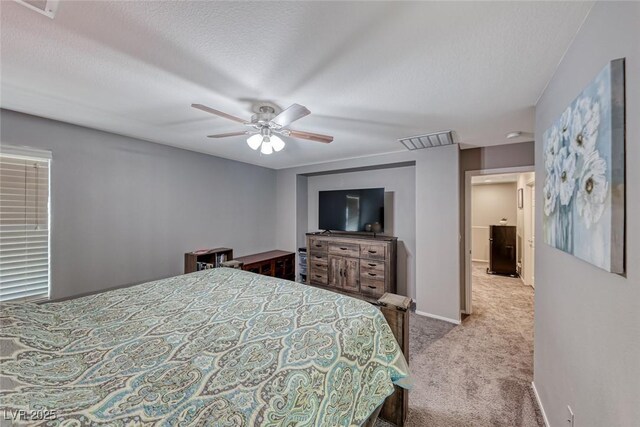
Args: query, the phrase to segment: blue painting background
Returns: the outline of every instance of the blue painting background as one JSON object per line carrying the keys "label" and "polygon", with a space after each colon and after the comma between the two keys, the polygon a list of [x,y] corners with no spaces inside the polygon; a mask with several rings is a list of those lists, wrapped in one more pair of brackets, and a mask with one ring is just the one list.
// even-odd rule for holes
{"label": "blue painting background", "polygon": [[[604,174],[608,186],[604,203],[604,210],[600,218],[588,227],[585,221],[578,212],[575,200],[580,182],[578,177],[571,202],[565,206],[561,206],[558,200],[555,211],[548,216],[543,208],[543,232],[545,243],[572,254],[588,262],[611,272],[612,234],[612,188],[615,183],[612,175],[613,147],[612,117],[613,113],[612,72],[611,65],[609,63],[570,105],[571,111],[576,111],[581,100],[588,98],[598,105],[600,121],[595,145],[595,149],[606,164],[606,170]],[[561,115],[544,134],[545,152],[553,131],[563,128],[563,119]],[[570,140],[562,140],[561,147],[569,147]],[[545,167],[545,184],[550,174]]]}

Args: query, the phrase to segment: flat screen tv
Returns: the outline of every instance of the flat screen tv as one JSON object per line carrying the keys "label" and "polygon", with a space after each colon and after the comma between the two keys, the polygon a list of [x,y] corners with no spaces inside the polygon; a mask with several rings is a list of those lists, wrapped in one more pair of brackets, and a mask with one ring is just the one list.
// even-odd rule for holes
{"label": "flat screen tv", "polygon": [[376,231],[373,226],[376,222],[380,224],[379,232],[384,232],[384,188],[325,191],[319,191],[319,229],[333,231],[349,231],[353,232]]}

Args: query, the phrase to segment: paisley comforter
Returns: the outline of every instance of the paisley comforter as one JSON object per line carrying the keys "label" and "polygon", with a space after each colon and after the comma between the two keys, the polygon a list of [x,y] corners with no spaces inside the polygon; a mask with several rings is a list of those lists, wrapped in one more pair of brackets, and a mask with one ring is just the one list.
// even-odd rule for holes
{"label": "paisley comforter", "polygon": [[1,373],[0,418],[25,420],[30,425],[130,425],[295,426],[304,425],[341,426],[362,424],[393,390],[393,383],[403,384],[409,375],[406,362],[381,312],[366,302],[307,286],[237,270],[221,268],[198,272],[68,301],[47,304],[19,303],[1,305],[0,319],[0,355]]}

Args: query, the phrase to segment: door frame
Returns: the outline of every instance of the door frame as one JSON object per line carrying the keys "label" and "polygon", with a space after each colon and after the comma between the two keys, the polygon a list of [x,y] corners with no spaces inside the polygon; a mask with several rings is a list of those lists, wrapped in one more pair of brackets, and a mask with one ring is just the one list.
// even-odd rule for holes
{"label": "door frame", "polygon": [[502,174],[507,173],[518,173],[535,172],[535,165],[528,166],[512,167],[465,171],[464,191],[465,195],[465,205],[464,220],[465,224],[464,249],[465,275],[464,285],[465,293],[465,302],[464,307],[461,307],[461,312],[468,315],[472,314],[472,275],[471,246],[472,240],[471,235],[472,231],[471,224],[471,205],[472,177],[476,176]]}
{"label": "door frame", "polygon": [[[525,209],[524,216],[530,221],[524,221],[524,237],[526,242],[523,247],[526,255],[527,250],[526,247],[530,245],[529,241],[533,236],[534,243],[534,247],[530,249],[531,253],[529,254],[530,258],[528,263],[525,255],[523,258],[523,263],[524,275],[522,278],[523,283],[531,287],[535,287],[535,280],[534,269],[531,264],[535,265],[535,203],[535,191],[536,181],[535,176],[526,182],[524,188],[526,195],[524,198],[524,204],[523,208]],[[526,279],[530,276],[531,280],[529,284]]]}

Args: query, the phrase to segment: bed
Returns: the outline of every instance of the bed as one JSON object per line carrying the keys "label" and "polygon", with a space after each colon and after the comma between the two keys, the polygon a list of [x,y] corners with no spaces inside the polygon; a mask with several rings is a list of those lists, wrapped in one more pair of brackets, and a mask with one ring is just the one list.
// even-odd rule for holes
{"label": "bed", "polygon": [[284,425],[355,426],[364,424],[394,390],[393,383],[407,388],[410,384],[408,365],[379,309],[361,300],[296,283],[233,269],[217,268],[71,300],[46,304],[24,303],[2,304],[0,315],[1,415],[44,425],[182,425],[251,426]]}

